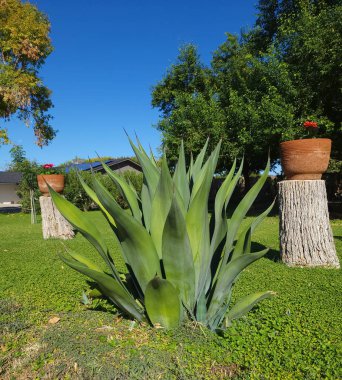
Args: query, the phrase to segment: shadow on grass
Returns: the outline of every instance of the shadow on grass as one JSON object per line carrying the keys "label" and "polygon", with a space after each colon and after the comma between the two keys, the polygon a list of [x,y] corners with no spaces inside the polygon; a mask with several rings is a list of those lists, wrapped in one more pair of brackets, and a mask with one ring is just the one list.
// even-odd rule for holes
{"label": "shadow on grass", "polygon": [[[274,262],[278,262],[281,261],[280,254],[280,250],[270,249],[269,250],[265,256],[264,257]],[[265,245],[256,242],[252,242],[251,249],[252,247],[252,252],[256,252],[261,251],[267,248]]]}

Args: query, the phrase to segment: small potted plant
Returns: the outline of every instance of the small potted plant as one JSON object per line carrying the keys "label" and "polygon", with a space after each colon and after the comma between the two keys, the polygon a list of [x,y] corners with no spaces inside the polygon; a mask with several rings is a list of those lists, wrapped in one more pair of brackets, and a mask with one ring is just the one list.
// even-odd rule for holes
{"label": "small potted plant", "polygon": [[296,140],[287,141],[280,143],[281,163],[287,180],[319,180],[328,167],[331,149],[331,140],[327,138],[315,138],[318,130],[318,122],[308,120],[303,123],[303,128],[305,128],[305,133],[304,138]]}
{"label": "small potted plant", "polygon": [[54,164],[45,164],[41,166],[40,174],[37,175],[38,186],[43,196],[49,196],[49,190],[47,184],[52,187],[55,191],[59,193],[63,191],[64,187],[64,175],[62,174],[60,169],[54,167]]}

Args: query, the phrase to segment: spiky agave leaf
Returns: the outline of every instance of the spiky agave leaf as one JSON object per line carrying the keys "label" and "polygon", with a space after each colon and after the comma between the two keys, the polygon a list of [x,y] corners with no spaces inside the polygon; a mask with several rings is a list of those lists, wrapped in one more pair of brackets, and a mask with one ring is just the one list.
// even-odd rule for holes
{"label": "spiky agave leaf", "polygon": [[[92,188],[81,181],[90,197],[98,204],[111,224],[120,244],[122,254],[140,297],[140,302],[135,300],[121,280],[120,276],[111,260],[103,238],[89,218],[74,207],[70,207],[60,195],[52,194],[54,201],[62,213],[98,250],[111,270],[112,277],[82,255],[71,252],[69,256],[64,255],[63,260],[70,266],[97,281],[99,289],[117,306],[127,314],[139,320],[143,320],[145,312],[152,324],[170,328],[180,325],[184,312],[216,331],[227,315],[233,286],[240,273],[249,265],[264,255],[266,251],[251,253],[251,234],[258,224],[266,217],[271,207],[241,230],[241,223],[267,178],[269,162],[264,173],[240,203],[228,221],[226,212],[229,201],[241,175],[243,162],[235,175],[236,161],[216,195],[214,214],[210,221],[208,210],[209,193],[220,150],[221,141],[205,161],[207,142],[196,159],[191,158],[190,168],[186,172],[184,147],[182,142],[175,174],[171,175],[164,155],[160,169],[153,158],[146,153],[139,141],[137,146],[130,140],[131,145],[143,169],[144,179],[140,198],[129,183],[112,171],[104,164],[105,170],[117,185],[129,204],[131,213],[125,211],[118,205],[113,197],[95,177]],[[228,324],[233,319],[249,311],[257,302],[269,296],[270,291],[250,296],[235,305],[228,313]]]}
{"label": "spiky agave leaf", "polygon": [[144,312],[142,308],[138,305],[134,299],[123,286],[120,285],[115,279],[104,272],[92,269],[85,264],[75,259],[72,256],[65,254],[59,256],[67,265],[79,272],[89,277],[94,280],[98,284],[99,288],[104,295],[108,298],[122,311],[132,317],[140,321],[145,320]]}
{"label": "spiky agave leaf", "polygon": [[151,216],[150,233],[160,259],[162,258],[162,236],[166,219],[170,209],[172,201],[173,193],[173,184],[171,176],[167,165],[165,153],[162,160],[161,172],[158,183],[151,205]]}
{"label": "spiky agave leaf", "polygon": [[148,283],[156,274],[161,275],[159,259],[155,246],[149,234],[137,220],[126,212],[118,205],[113,197],[98,180],[94,177],[93,187],[96,193],[101,202],[108,212],[113,217],[116,222],[117,227],[116,232],[123,250],[126,261],[137,280],[143,293]]}
{"label": "spiky agave leaf", "polygon": [[166,328],[174,328],[179,326],[182,320],[183,314],[178,290],[168,281],[157,276],[148,283],[145,294],[145,305],[148,316],[154,326],[158,326],[159,325]]}
{"label": "spiky agave leaf", "polygon": [[193,258],[191,247],[186,227],[186,223],[183,215],[175,195],[174,194],[171,206],[166,220],[162,238],[162,256],[165,273],[166,278],[179,290],[181,300],[187,309],[193,309],[195,305],[195,274]]}
{"label": "spiky agave leaf", "polygon": [[226,265],[221,267],[224,268],[219,275],[216,282],[213,287],[212,295],[210,297],[210,305],[208,309],[207,320],[208,324],[212,329],[216,329],[224,317],[225,312],[228,308],[227,299],[227,294],[229,294],[231,288],[237,276],[248,266],[265,255],[269,251],[266,248],[265,250],[255,253],[246,254],[233,260]]}
{"label": "spiky agave leaf", "polygon": [[272,291],[266,291],[264,292],[259,292],[248,295],[242,298],[230,309],[225,318],[226,320],[227,327],[229,327],[232,321],[243,316],[247,313],[259,302],[264,299],[273,297],[277,294]]}

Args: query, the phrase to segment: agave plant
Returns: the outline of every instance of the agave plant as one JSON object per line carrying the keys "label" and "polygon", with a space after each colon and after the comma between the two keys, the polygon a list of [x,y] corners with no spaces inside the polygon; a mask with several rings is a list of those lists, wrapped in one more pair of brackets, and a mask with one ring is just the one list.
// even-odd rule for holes
{"label": "agave plant", "polygon": [[232,289],[238,276],[246,267],[266,254],[267,250],[251,253],[251,234],[260,222],[266,217],[273,205],[251,222],[241,227],[244,218],[266,180],[270,166],[269,161],[264,173],[239,204],[229,219],[225,216],[228,204],[242,172],[243,162],[236,173],[236,160],[217,193],[212,216],[208,212],[208,201],[211,184],[217,163],[221,143],[219,143],[208,159],[204,161],[208,140],[195,161],[191,157],[190,168],[186,170],[184,148],[181,144],[178,162],[172,175],[168,167],[165,153],[159,168],[154,158],[149,156],[138,141],[136,145],[130,140],[131,145],[142,167],[144,178],[141,194],[137,194],[133,186],[103,163],[104,169],[119,188],[129,206],[129,210],[122,210],[113,197],[94,176],[91,188],[79,178],[86,192],[102,211],[116,236],[121,253],[128,270],[128,274],[119,273],[114,258],[110,253],[102,233],[92,220],[91,214],[81,211],[50,188],[51,197],[61,213],[96,249],[106,264],[105,271],[82,254],[71,251],[61,254],[62,260],[69,266],[94,280],[100,292],[124,314],[139,321],[145,321],[168,328],[179,326],[185,319],[193,319],[216,331],[229,326],[232,320],[245,314],[258,302],[273,295],[271,291],[262,292],[249,295],[230,307]]}

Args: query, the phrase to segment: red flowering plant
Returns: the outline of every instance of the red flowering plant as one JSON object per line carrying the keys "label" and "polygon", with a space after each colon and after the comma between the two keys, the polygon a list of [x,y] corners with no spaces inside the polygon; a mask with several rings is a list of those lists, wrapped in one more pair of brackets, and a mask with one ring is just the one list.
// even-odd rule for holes
{"label": "red flowering plant", "polygon": [[303,124],[304,127],[307,131],[308,137],[315,137],[317,133],[318,128],[318,124],[317,122],[306,120]]}
{"label": "red flowering plant", "polygon": [[46,163],[48,164],[44,164],[40,167],[39,174],[47,174],[45,175],[54,174],[63,174],[60,172],[62,172],[61,168],[55,167],[54,164],[50,163]]}

